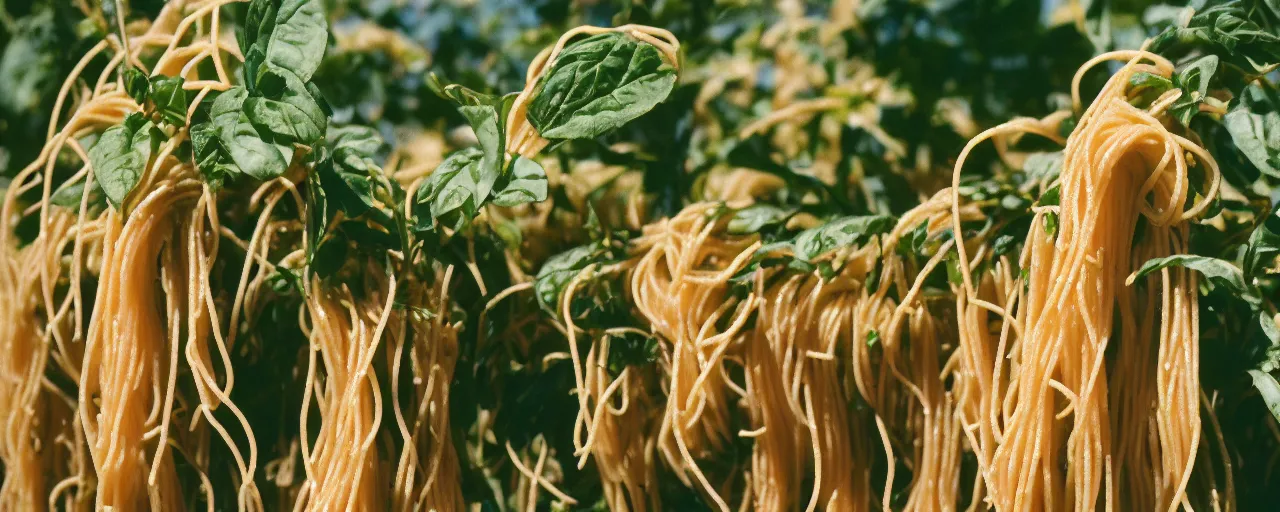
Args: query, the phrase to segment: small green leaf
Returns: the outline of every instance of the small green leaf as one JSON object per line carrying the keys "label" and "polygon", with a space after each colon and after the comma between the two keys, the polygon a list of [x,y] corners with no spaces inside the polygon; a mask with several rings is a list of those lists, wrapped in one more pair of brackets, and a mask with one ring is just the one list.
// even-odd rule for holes
{"label": "small green leaf", "polygon": [[1261,312],[1259,315],[1260,328],[1268,343],[1263,360],[1258,368],[1265,372],[1270,372],[1280,368],[1280,328],[1272,317],[1266,312]]}
{"label": "small green leaf", "polygon": [[[80,206],[84,191],[85,181],[79,181],[70,185],[65,185],[54,191],[50,198],[50,203],[54,205],[70,209],[74,211],[79,211]],[[90,187],[88,201],[88,205],[91,209],[99,205],[106,205],[105,199],[100,186],[96,180],[89,183]]]}
{"label": "small green leaf", "polygon": [[124,83],[126,93],[137,103],[141,105],[145,104],[149,96],[151,84],[144,73],[133,67],[126,67],[122,73],[122,80]]}
{"label": "small green leaf", "polygon": [[811,262],[820,256],[840,248],[860,246],[872,237],[886,232],[893,227],[895,218],[878,214],[877,216],[856,216],[840,218],[820,226],[803,231],[797,235],[793,242],[796,258],[803,261]]}
{"label": "small green leaf", "polygon": [[371,174],[372,164],[364,160],[356,151],[349,148],[340,148],[335,150],[331,158],[326,158],[314,166],[327,197],[335,202],[348,217],[358,217],[375,206],[373,195],[373,182]]}
{"label": "small green leaf", "polygon": [[1174,73],[1172,83],[1183,91],[1182,95],[1169,106],[1169,113],[1180,123],[1184,126],[1188,126],[1192,117],[1199,113],[1199,107],[1209,96],[1210,83],[1218,68],[1219,58],[1214,55],[1206,55],[1182,66]]}
{"label": "small green leaf", "polygon": [[125,198],[136,185],[145,171],[145,168],[163,136],[155,126],[141,114],[135,112],[126,117],[122,124],[114,126],[105,131],[89,151],[90,161],[94,170],[94,176],[113,207],[118,210],[122,208]]}
{"label": "small green leaf", "polygon": [[560,313],[560,296],[566,285],[584,269],[598,258],[602,251],[602,247],[597,242],[576,247],[548,258],[537,274],[534,281],[534,289],[536,298],[540,306],[549,313],[558,317]]}
{"label": "small green leaf", "polygon": [[874,329],[870,329],[867,333],[866,340],[866,344],[868,348],[872,348],[879,343],[880,337],[878,330]]}
{"label": "small green leaf", "polygon": [[1063,164],[1064,158],[1062,150],[1054,152],[1038,152],[1029,154],[1024,163],[1023,170],[1028,182],[1052,181],[1057,178],[1061,171]]}
{"label": "small green leaf", "polygon": [[674,87],[678,75],[672,63],[666,62],[658,48],[620,32],[607,32],[574,42],[564,48],[536,85],[527,115],[529,121],[543,137],[550,139],[594,138],[614,130],[646,113],[668,96]]}
{"label": "small green leaf", "polygon": [[793,208],[784,208],[764,203],[759,203],[735,211],[726,226],[726,230],[729,234],[742,235],[757,234],[767,227],[782,225],[798,211]]}
{"label": "small green leaf", "polygon": [[1254,369],[1248,371],[1254,386],[1258,391],[1266,404],[1268,409],[1278,422],[1280,420],[1280,385],[1273,376],[1268,373]]}
{"label": "small green leaf", "polygon": [[1249,238],[1243,261],[1243,269],[1247,277],[1251,278],[1262,275],[1267,267],[1276,264],[1277,256],[1280,256],[1280,204],[1277,204],[1270,212],[1263,217]]}
{"label": "small green leaf", "polygon": [[482,202],[478,197],[477,175],[480,161],[484,157],[479,149],[472,147],[452,153],[444,160],[418,189],[416,202],[427,207],[429,218],[419,218],[420,228],[431,219],[453,229],[459,229],[468,223],[476,214]]}
{"label": "small green leaf", "polygon": [[220,188],[228,177],[241,172],[236,167],[225,147],[221,143],[214,124],[210,122],[193,126],[189,132],[195,165],[205,181],[215,188]]}
{"label": "small green leaf", "polygon": [[1214,284],[1253,304],[1259,303],[1256,292],[1247,285],[1241,270],[1231,263],[1226,261],[1211,257],[1191,255],[1174,255],[1149,260],[1129,278],[1128,283],[1162,269],[1173,266],[1179,266],[1200,272]]}
{"label": "small green leaf", "polygon": [[151,84],[151,98],[154,103],[156,111],[164,122],[174,126],[185,126],[186,118],[188,104],[186,91],[183,89],[184,79],[180,77],[169,77],[161,76],[155,78]]}
{"label": "small green leaf", "polygon": [[495,192],[492,199],[493,204],[505,207],[510,207],[528,203],[541,202],[547,198],[548,186],[545,171],[541,165],[530,159],[516,156],[511,166],[512,172],[510,179]]}

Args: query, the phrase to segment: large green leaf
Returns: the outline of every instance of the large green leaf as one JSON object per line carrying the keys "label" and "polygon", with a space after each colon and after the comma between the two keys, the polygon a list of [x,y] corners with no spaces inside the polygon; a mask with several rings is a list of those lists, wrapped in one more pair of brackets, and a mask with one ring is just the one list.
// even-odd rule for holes
{"label": "large green leaf", "polygon": [[306,145],[312,144],[323,138],[328,119],[316,98],[312,96],[298,76],[289,71],[281,69],[266,69],[260,74],[256,91],[245,98],[243,108],[248,119],[262,134],[270,136],[270,141],[284,145],[296,143]]}
{"label": "large green leaf", "polygon": [[656,47],[619,32],[607,32],[567,45],[536,85],[527,116],[529,121],[544,138],[553,139],[593,138],[609,132],[646,113],[669,95],[677,79],[677,72]]}
{"label": "large green leaf", "polygon": [[1238,148],[1258,170],[1273,177],[1280,178],[1280,109],[1272,95],[1256,84],[1245,89],[1240,100],[1224,117],[1223,123]]}
{"label": "large green leaf", "polygon": [[126,197],[137,184],[163,136],[152,122],[139,113],[133,113],[126,117],[122,124],[114,126],[105,131],[89,151],[89,158],[94,171],[94,176],[111,205],[119,211]]}
{"label": "large green leaf", "polygon": [[211,120],[221,145],[237,169],[255,179],[268,180],[282,175],[289,165],[294,154],[291,147],[266,142],[242,109],[249,95],[247,90],[242,87],[236,87],[220,95],[215,101],[210,111]]}
{"label": "large green leaf", "polygon": [[[261,65],[291,71],[303,82],[310,80],[324,56],[328,40],[328,25],[325,17],[323,1],[319,0],[253,0],[248,8],[240,34],[240,43],[245,52],[248,80],[255,81]],[[251,52],[256,56],[252,59],[248,58]]]}

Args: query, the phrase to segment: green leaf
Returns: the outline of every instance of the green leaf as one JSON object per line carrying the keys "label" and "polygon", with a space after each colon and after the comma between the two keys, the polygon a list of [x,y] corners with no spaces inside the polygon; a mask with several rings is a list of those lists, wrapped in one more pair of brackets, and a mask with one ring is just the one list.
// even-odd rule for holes
{"label": "green leaf", "polygon": [[222,94],[215,100],[210,112],[211,120],[219,140],[235,167],[245,174],[259,180],[268,180],[282,175],[288,167],[293,156],[293,148],[266,142],[245,113],[243,107],[248,97],[248,91],[242,87],[236,87]]}
{"label": "green leaf", "polygon": [[153,79],[150,85],[151,91],[150,96],[155,106],[155,110],[160,116],[162,120],[174,126],[185,126],[188,103],[186,91],[183,89],[184,79],[180,77],[170,77],[160,76]]}
{"label": "green leaf", "polygon": [[311,259],[311,270],[324,279],[337,273],[346,262],[349,247],[349,243],[345,236],[338,232],[324,240],[316,249]]}
{"label": "green leaf", "polygon": [[1265,356],[1258,368],[1265,372],[1270,372],[1280,368],[1280,328],[1272,317],[1265,311],[1259,314],[1259,322],[1262,333],[1265,337],[1268,344],[1265,350]]}
{"label": "green leaf", "polygon": [[1249,238],[1243,261],[1243,269],[1247,278],[1252,278],[1262,275],[1269,265],[1275,265],[1277,256],[1280,256],[1280,204],[1276,204],[1268,214],[1263,217]]}
{"label": "green leaf", "polygon": [[1189,19],[1187,25],[1182,27],[1169,27],[1153,39],[1147,50],[1164,55],[1181,55],[1194,51],[1217,56],[1236,67],[1248,72],[1257,74],[1267,70],[1272,65],[1280,61],[1280,36],[1261,27],[1250,19],[1244,5],[1238,2],[1228,2],[1199,11]]}
{"label": "green leaf", "polygon": [[225,180],[229,177],[240,172],[235,165],[228,152],[219,139],[216,127],[212,122],[198,124],[192,127],[189,131],[195,165],[205,181],[215,188],[220,188]]}
{"label": "green leaf", "polygon": [[757,234],[767,227],[782,225],[798,211],[794,208],[785,208],[763,203],[759,203],[735,211],[726,226],[726,230],[729,234],[742,235]]}
{"label": "green leaf", "polygon": [[1179,266],[1200,272],[1216,286],[1221,287],[1252,304],[1256,304],[1260,301],[1254,290],[1247,285],[1241,270],[1231,263],[1220,259],[1210,257],[1193,255],[1174,255],[1149,260],[1128,279],[1129,283],[1162,269],[1174,266]]}
{"label": "green leaf", "polygon": [[875,216],[855,216],[836,219],[820,226],[803,231],[797,235],[793,242],[795,257],[800,260],[811,262],[819,256],[840,248],[860,246],[872,237],[886,232],[892,228],[895,221],[894,217],[883,215]]}
{"label": "green leaf", "polygon": [[1258,170],[1275,178],[1280,178],[1280,107],[1259,85],[1250,86],[1243,91],[1241,99],[1224,117],[1223,123],[1235,144],[1245,156]]}
{"label": "green leaf", "polygon": [[[50,199],[50,203],[54,205],[70,209],[74,211],[79,211],[85,185],[85,181],[79,181],[70,185],[64,185],[52,193]],[[89,183],[90,187],[88,201],[88,205],[91,209],[97,206],[106,204],[101,188],[96,180]]]}
{"label": "green leaf", "polygon": [[1062,151],[1054,152],[1038,152],[1029,154],[1024,163],[1023,170],[1028,182],[1051,181],[1059,175],[1063,166],[1064,156]]}
{"label": "green leaf", "polygon": [[356,151],[365,158],[373,158],[381,149],[386,144],[381,135],[373,128],[357,125],[347,125],[339,127],[332,127],[327,130],[326,136],[329,146],[335,149],[348,148]]}
{"label": "green leaf", "polygon": [[510,207],[528,203],[541,202],[547,198],[548,186],[545,171],[541,165],[533,160],[516,156],[512,164],[512,173],[509,180],[494,193],[492,202],[499,206]]}
{"label": "green leaf", "polygon": [[1199,107],[1208,97],[1210,83],[1218,69],[1219,59],[1216,55],[1206,55],[1182,66],[1174,73],[1172,83],[1183,91],[1182,95],[1169,106],[1169,113],[1180,123],[1184,126],[1188,126],[1192,117],[1199,113]]}
{"label": "green leaf", "polygon": [[[272,68],[292,71],[303,82],[310,80],[324,56],[328,40],[328,27],[322,0],[254,0],[248,8],[240,37],[241,48],[245,48],[246,62],[250,51],[255,50],[261,54],[262,64]],[[258,75],[259,69],[247,69],[246,78],[253,82]]]}
{"label": "green leaf", "polygon": [[495,183],[502,174],[506,161],[504,127],[501,112],[501,105],[491,105],[459,106],[459,111],[469,122],[479,142],[482,157],[477,163],[473,172],[475,185],[474,191],[477,207],[488,199]]}
{"label": "green leaf", "polygon": [[620,335],[610,335],[608,361],[607,365],[611,374],[616,376],[629,366],[640,366],[651,363],[657,360],[659,352],[658,340],[654,337],[640,334],[632,331],[628,331]]}
{"label": "green leaf", "polygon": [[115,209],[120,210],[127,195],[136,186],[159,143],[163,136],[155,126],[140,113],[132,113],[125,118],[122,124],[114,126],[105,131],[89,151],[90,162],[94,170],[94,175],[110,203]]}
{"label": "green leaf", "polygon": [[540,306],[549,313],[558,317],[560,313],[560,296],[565,286],[585,268],[596,261],[602,250],[601,246],[597,242],[576,247],[548,258],[535,277],[534,288],[536,298]]}
{"label": "green leaf", "polygon": [[360,216],[375,206],[373,195],[374,186],[371,174],[372,165],[364,160],[357,152],[349,148],[338,148],[332,156],[319,162],[315,168],[327,197],[335,202],[348,217]]}
{"label": "green leaf", "polygon": [[151,84],[146,75],[137,69],[132,67],[126,67],[122,73],[122,80],[124,83],[126,93],[137,103],[141,105],[145,104],[149,96]]}
{"label": "green leaf", "polygon": [[1252,379],[1254,387],[1258,390],[1268,409],[1277,420],[1280,421],[1280,385],[1273,376],[1268,373],[1254,369],[1255,370],[1247,370]]}
{"label": "green leaf", "polygon": [[282,69],[268,69],[260,74],[256,91],[245,98],[243,108],[248,120],[262,133],[270,136],[262,138],[281,145],[296,144],[311,145],[323,138],[328,118],[319,104],[296,74]]}
{"label": "green leaf", "polygon": [[666,62],[658,48],[620,32],[608,32],[577,41],[565,47],[536,84],[527,114],[529,121],[544,138],[552,139],[594,138],[614,130],[646,113],[668,96],[674,87],[678,75],[672,63]]}
{"label": "green leaf", "polygon": [[473,147],[464,149],[451,154],[444,160],[418,189],[416,202],[427,206],[429,219],[418,218],[420,228],[431,219],[453,229],[459,229],[468,223],[476,214],[483,201],[479,196],[479,163],[483,157],[481,150]]}

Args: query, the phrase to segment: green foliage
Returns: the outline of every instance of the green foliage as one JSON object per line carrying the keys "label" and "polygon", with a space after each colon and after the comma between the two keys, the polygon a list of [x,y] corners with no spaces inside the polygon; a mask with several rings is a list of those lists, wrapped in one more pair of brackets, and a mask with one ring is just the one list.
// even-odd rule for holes
{"label": "green foliage", "polygon": [[528,119],[544,138],[555,139],[595,138],[612,131],[648,112],[672,92],[677,76],[673,63],[666,62],[660,51],[652,45],[620,32],[606,32],[567,45],[538,82],[528,109]]}
{"label": "green foliage", "polygon": [[140,114],[134,113],[126,117],[122,123],[103,132],[89,152],[89,158],[94,170],[94,177],[111,205],[118,210],[122,209],[126,197],[134,188],[145,172],[151,158],[164,136],[151,121]]}

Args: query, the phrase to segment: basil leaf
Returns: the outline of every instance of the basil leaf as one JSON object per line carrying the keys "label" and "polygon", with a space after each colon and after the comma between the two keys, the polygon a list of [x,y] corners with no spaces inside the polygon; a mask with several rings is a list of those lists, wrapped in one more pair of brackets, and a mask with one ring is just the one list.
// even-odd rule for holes
{"label": "basil leaf", "polygon": [[873,236],[884,233],[893,227],[894,218],[886,215],[858,216],[839,218],[820,226],[803,231],[797,235],[793,242],[796,259],[810,262],[822,255],[843,247],[853,247],[861,245]]}
{"label": "basil leaf", "polygon": [[541,202],[547,198],[548,188],[545,171],[539,163],[531,159],[515,156],[512,165],[512,174],[509,180],[494,193],[492,202],[498,206],[509,207],[535,202]]}
{"label": "basil leaf", "polygon": [[418,224],[420,229],[424,228],[429,218],[453,229],[459,229],[468,223],[476,214],[483,201],[479,197],[480,181],[479,172],[480,162],[483,157],[481,150],[473,147],[464,149],[450,154],[435,170],[419,188],[417,194],[417,203],[426,207],[427,219],[420,216]]}
{"label": "basil leaf", "polygon": [[337,273],[346,262],[349,246],[349,242],[340,231],[322,241],[315,250],[311,258],[310,269],[324,279]]}
{"label": "basil leaf", "polygon": [[318,163],[315,170],[326,193],[349,217],[357,217],[374,207],[373,192],[373,182],[371,176],[371,165],[364,160],[359,153],[350,148],[335,149],[333,156]]}
{"label": "basil leaf", "polygon": [[1029,182],[1051,181],[1059,175],[1063,166],[1064,156],[1062,151],[1054,152],[1038,152],[1029,154],[1024,162],[1023,170]]}
{"label": "basil leaf", "polygon": [[1218,68],[1219,58],[1215,55],[1207,55],[1182,66],[1173,75],[1172,83],[1183,91],[1182,95],[1170,105],[1169,112],[1176,120],[1184,126],[1188,126],[1192,117],[1199,113],[1199,106],[1208,97],[1209,85]]}
{"label": "basil leaf", "polygon": [[589,37],[566,46],[535,86],[527,115],[529,121],[542,136],[548,139],[594,138],[616,129],[648,112],[670,94],[678,76],[671,63],[665,62],[661,53],[656,47],[619,32],[609,32]]}
{"label": "basil leaf", "polygon": [[1196,50],[1217,56],[1236,67],[1254,74],[1262,73],[1272,65],[1280,61],[1280,36],[1261,27],[1250,19],[1244,5],[1237,1],[1213,6],[1196,13],[1184,27],[1169,27],[1153,39],[1147,50],[1164,55],[1181,55]]}
{"label": "basil leaf", "polygon": [[1280,204],[1277,204],[1259,223],[1249,238],[1243,261],[1243,269],[1246,275],[1251,278],[1262,275],[1268,265],[1275,265],[1277,256],[1280,256]]}
{"label": "basil leaf", "polygon": [[1253,383],[1254,387],[1258,390],[1268,409],[1277,420],[1280,421],[1280,385],[1273,376],[1268,373],[1254,369],[1248,371]]}
{"label": "basil leaf", "polygon": [[[54,205],[70,209],[74,211],[79,211],[80,206],[84,191],[85,181],[79,181],[70,185],[65,185],[54,191],[50,198],[50,203]],[[100,186],[96,180],[89,183],[89,190],[88,205],[91,210],[99,206],[105,206],[106,202]]]}
{"label": "basil leaf", "polygon": [[1264,359],[1258,367],[1265,372],[1270,372],[1280,368],[1280,326],[1277,326],[1276,322],[1267,312],[1260,312],[1259,317],[1260,328],[1268,343],[1265,353]]}
{"label": "basil leaf", "polygon": [[261,132],[269,135],[273,142],[284,145],[296,143],[310,145],[323,138],[327,122],[327,117],[318,103],[296,74],[282,69],[267,69],[260,75],[256,94],[251,94],[244,100],[243,107],[249,121]]}
{"label": "basil leaf", "polygon": [[[241,48],[245,49],[246,63],[246,80],[255,83],[261,65],[293,72],[304,82],[310,80],[324,56],[328,40],[328,26],[325,16],[323,3],[318,0],[254,0],[247,10],[243,27],[239,35]],[[251,52],[257,54],[251,66],[249,56]]]}
{"label": "basil leaf", "polygon": [[372,158],[381,150],[385,143],[381,135],[373,128],[357,125],[347,125],[339,127],[334,127],[327,130],[326,136],[329,146],[337,150],[343,148],[349,148],[368,158]]}
{"label": "basil leaf", "polygon": [[615,376],[620,374],[622,370],[630,366],[640,366],[651,363],[657,360],[659,353],[658,340],[653,336],[643,335],[632,331],[628,331],[620,335],[609,335],[609,349],[607,366],[610,373]]}
{"label": "basil leaf", "polygon": [[482,157],[476,165],[473,173],[475,185],[474,194],[477,206],[488,199],[494,184],[501,174],[506,160],[504,131],[500,106],[496,105],[459,106],[459,112],[468,119],[479,142]]}
{"label": "basil leaf", "polygon": [[598,242],[576,247],[548,258],[535,277],[534,284],[534,291],[537,302],[545,310],[556,317],[560,316],[560,296],[565,286],[585,268],[596,260],[602,249]]}
{"label": "basil leaf", "polygon": [[1148,260],[1142,267],[1129,278],[1128,283],[1162,269],[1174,266],[1182,267],[1200,272],[1216,286],[1221,287],[1252,304],[1257,304],[1261,302],[1254,290],[1246,284],[1242,271],[1230,262],[1211,257],[1191,255],[1175,255],[1166,257]]}
{"label": "basil leaf", "polygon": [[184,79],[180,77],[169,77],[161,76],[155,78],[151,83],[151,98],[155,106],[155,110],[160,116],[162,120],[174,126],[185,126],[186,118],[188,104],[186,91],[183,89]]}
{"label": "basil leaf", "polygon": [[205,181],[215,188],[220,188],[227,177],[240,172],[218,137],[217,131],[213,123],[203,123],[192,127],[189,133],[193,154],[193,159],[197,169],[201,174]]}
{"label": "basil leaf", "polygon": [[121,209],[127,195],[137,184],[160,141],[163,136],[155,126],[141,114],[137,112],[127,115],[122,124],[114,126],[105,131],[89,151],[89,158],[94,170],[94,175],[111,205],[117,210]]}
{"label": "basil leaf", "polygon": [[1276,103],[1262,88],[1256,85],[1252,85],[1245,89],[1239,102],[1224,116],[1223,123],[1235,144],[1248,160],[1260,171],[1273,177],[1280,178],[1280,108],[1280,103]]}
{"label": "basil leaf", "polygon": [[141,105],[145,103],[149,96],[151,84],[146,75],[137,69],[132,67],[127,67],[122,74],[122,80],[124,83],[126,93],[137,103]]}
{"label": "basil leaf", "polygon": [[267,143],[242,109],[248,97],[248,91],[242,87],[236,87],[220,95],[215,101],[210,111],[211,121],[218,134],[218,138],[232,161],[241,172],[259,180],[268,180],[282,175],[288,167],[293,155],[293,148]]}
{"label": "basil leaf", "polygon": [[793,208],[783,208],[768,204],[755,204],[736,211],[726,226],[726,230],[729,234],[740,235],[756,234],[767,227],[781,225],[793,216],[798,211]]}

